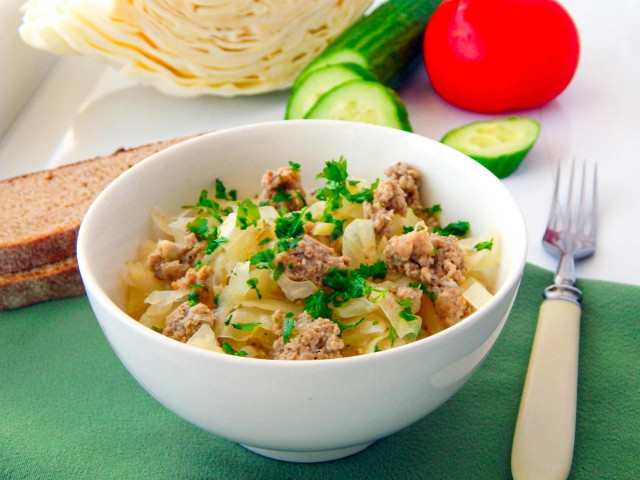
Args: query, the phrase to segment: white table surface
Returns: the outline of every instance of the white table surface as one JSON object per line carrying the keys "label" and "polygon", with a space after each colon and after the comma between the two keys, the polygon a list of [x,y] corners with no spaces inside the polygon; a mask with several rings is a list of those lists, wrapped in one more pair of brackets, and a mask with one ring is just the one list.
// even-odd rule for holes
{"label": "white table surface", "polygon": [[[529,233],[528,261],[549,269],[555,269],[555,260],[541,248],[540,239],[546,223],[556,163],[567,167],[573,159],[598,162],[601,219],[597,255],[578,264],[579,277],[612,280],[640,285],[640,255],[637,250],[640,239],[640,63],[638,55],[640,48],[640,3],[636,0],[617,0],[606,5],[594,0],[563,0],[564,4],[576,22],[581,40],[581,56],[577,73],[569,87],[555,100],[542,108],[518,113],[538,120],[542,127],[540,138],[519,169],[504,181],[524,212]],[[36,93],[0,141],[0,179],[112,152],[119,147],[131,147],[145,143],[245,124],[283,119],[288,92],[281,92],[251,97],[224,98],[208,97],[186,99],[169,97],[120,77],[116,72],[89,59],[72,57],[59,59]],[[441,100],[430,87],[424,69],[420,68],[398,92],[407,105],[415,133],[438,140],[446,131],[469,122],[489,117],[462,111]]]}

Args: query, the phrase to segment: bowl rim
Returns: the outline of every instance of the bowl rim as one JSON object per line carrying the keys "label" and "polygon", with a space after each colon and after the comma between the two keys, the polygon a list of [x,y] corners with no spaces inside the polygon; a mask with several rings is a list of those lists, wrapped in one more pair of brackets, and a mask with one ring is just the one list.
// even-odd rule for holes
{"label": "bowl rim", "polygon": [[[486,305],[459,322],[438,333],[399,347],[370,354],[364,354],[327,360],[332,361],[302,360],[293,361],[255,358],[224,354],[192,346],[164,336],[141,324],[126,313],[105,293],[89,267],[87,225],[92,223],[94,213],[102,202],[111,195],[111,191],[116,190],[123,179],[133,174],[144,164],[148,164],[166,155],[175,155],[179,151],[194,144],[210,142],[212,138],[236,134],[256,129],[271,128],[280,128],[284,125],[309,125],[302,128],[313,128],[318,125],[333,125],[333,127],[379,130],[381,134],[418,137],[420,141],[437,144],[441,148],[454,152],[461,160],[465,160],[485,171],[486,176],[492,174],[466,155],[435,140],[413,133],[377,125],[356,122],[336,120],[283,120],[253,123],[211,132],[189,138],[153,154],[137,163],[113,180],[94,200],[85,214],[78,233],[77,244],[77,260],[80,273],[89,299],[95,301],[115,319],[125,327],[169,348],[206,359],[260,366],[273,365],[273,368],[307,368],[312,364],[318,366],[310,368],[333,367],[385,359],[391,356],[409,354],[412,350],[424,348],[428,345],[436,345],[445,341],[449,337],[461,335],[481,319],[484,311],[503,301],[511,289],[519,283],[526,262],[527,240],[526,224],[521,209],[502,181],[495,177],[496,186],[511,201],[516,212],[517,223],[514,227],[523,240],[513,264],[502,284]],[[102,322],[93,311],[100,325]]]}

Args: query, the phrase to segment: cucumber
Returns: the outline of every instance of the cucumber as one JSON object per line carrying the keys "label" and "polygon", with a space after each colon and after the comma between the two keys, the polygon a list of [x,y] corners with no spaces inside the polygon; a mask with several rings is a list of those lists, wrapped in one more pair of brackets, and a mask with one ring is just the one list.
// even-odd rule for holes
{"label": "cucumber", "polygon": [[368,15],[362,17],[336,39],[313,61],[303,71],[303,75],[322,66],[340,63],[355,63],[372,72],[380,82],[390,85],[395,85],[404,77],[406,67],[412,66],[413,61],[420,58],[423,34],[428,20],[442,0],[388,0]]}
{"label": "cucumber", "polygon": [[504,178],[511,174],[518,166],[537,140],[540,130],[540,124],[532,119],[520,117],[511,117],[503,119],[475,122],[450,131],[442,138],[441,142],[466,154],[482,164],[499,178]]}
{"label": "cucumber", "polygon": [[346,63],[345,64],[329,65],[325,65],[299,77],[295,83],[288,101],[285,119],[300,119],[304,117],[322,95],[334,87],[345,82],[356,79],[375,80],[375,76],[367,70],[356,64]]}
{"label": "cucumber", "polygon": [[322,95],[305,117],[307,119],[328,119],[347,120],[388,126],[408,131],[412,131],[405,106],[395,92],[376,81],[358,80],[352,80],[337,86]]}

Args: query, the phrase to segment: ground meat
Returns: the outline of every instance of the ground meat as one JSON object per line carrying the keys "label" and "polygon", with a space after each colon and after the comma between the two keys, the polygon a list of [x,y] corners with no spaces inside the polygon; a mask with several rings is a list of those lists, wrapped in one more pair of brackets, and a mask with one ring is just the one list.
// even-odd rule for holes
{"label": "ground meat", "polygon": [[285,346],[282,334],[282,329],[285,319],[281,312],[277,311],[274,315],[274,320],[276,327],[275,332],[278,337],[274,342],[271,354],[273,359],[286,360],[316,360],[342,357],[340,351],[344,346],[343,340],[339,337],[340,331],[339,327],[329,319],[323,318],[315,319],[306,312],[294,316],[294,328],[289,341]]}
{"label": "ground meat", "polygon": [[364,202],[363,205],[364,218],[373,219],[374,225],[374,229],[377,234],[390,235],[390,223],[394,213],[404,217],[407,212],[406,194],[395,180],[386,180],[380,182],[378,186],[373,193],[373,203]]}
{"label": "ground meat", "polygon": [[318,286],[322,286],[322,279],[331,268],[347,268],[350,260],[348,257],[336,255],[335,250],[327,246],[311,237],[305,235],[298,245],[290,249],[277,255],[275,259],[275,263],[283,267],[286,275],[292,280],[299,281],[310,280]]}
{"label": "ground meat", "polygon": [[412,309],[410,309],[414,312],[419,310],[423,292],[418,288],[414,288],[406,286],[402,286],[398,287],[394,286],[395,287],[391,287],[391,292],[395,294],[400,300],[411,299]]}
{"label": "ground meat", "polygon": [[210,289],[206,286],[206,282],[213,273],[213,267],[206,265],[198,269],[190,268],[183,277],[176,281],[172,282],[172,287],[177,290],[192,290],[192,285],[203,285],[203,287],[197,287],[193,289],[198,295],[200,302],[209,305],[213,306],[213,294]]}
{"label": "ground meat", "polygon": [[408,206],[417,210],[421,210],[423,207],[420,199],[419,186],[421,182],[420,174],[417,170],[402,162],[398,162],[385,170],[385,174],[389,179],[394,180],[405,193]]}
{"label": "ground meat", "polygon": [[290,197],[288,200],[277,201],[271,204],[278,210],[284,208],[290,211],[296,211],[301,209],[306,205],[305,196],[305,191],[302,184],[300,172],[287,167],[282,167],[275,172],[269,169],[262,177],[261,184],[264,189],[259,198],[259,201],[266,201],[270,202],[278,194]]}
{"label": "ground meat", "polygon": [[426,230],[421,230],[398,236],[392,237],[383,252],[383,259],[390,272],[406,276],[426,284],[430,290],[438,291],[443,285],[452,281],[459,282],[463,281],[465,269],[462,251],[457,245],[457,240],[455,236],[442,236],[435,234],[431,234]]}
{"label": "ground meat", "polygon": [[445,287],[440,291],[435,300],[434,305],[436,314],[450,326],[460,321],[460,320],[473,312],[473,308],[462,295],[459,289],[452,287]]}
{"label": "ground meat", "polygon": [[165,321],[164,335],[184,343],[199,329],[202,324],[206,324],[212,327],[215,319],[214,313],[204,304],[199,303],[192,307],[189,306],[188,302],[184,302],[178,306],[178,308],[168,315]]}
{"label": "ground meat", "polygon": [[198,240],[195,234],[189,233],[184,238],[182,242],[176,243],[165,240],[160,240],[157,245],[155,251],[150,254],[147,259],[147,265],[154,273],[157,279],[174,281],[184,276],[192,264],[203,256],[203,252],[206,246],[204,242]]}

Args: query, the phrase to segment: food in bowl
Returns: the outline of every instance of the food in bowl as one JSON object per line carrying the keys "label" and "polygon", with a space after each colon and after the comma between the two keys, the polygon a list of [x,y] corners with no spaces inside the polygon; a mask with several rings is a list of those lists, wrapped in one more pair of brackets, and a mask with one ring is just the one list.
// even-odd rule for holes
{"label": "food in bowl", "polygon": [[385,170],[386,179],[370,182],[348,176],[346,159],[328,160],[318,177],[327,183],[313,192],[307,192],[301,180],[301,165],[294,162],[263,174],[261,194],[239,201],[236,190],[228,190],[221,179],[215,179],[214,193],[203,189],[194,204],[183,206],[179,214],[170,216],[156,208],[151,213],[153,220],[167,238],[142,241],[139,259],[128,262],[126,311],[144,325],[168,337],[201,348],[230,355],[279,360],[318,360],[369,354],[405,345],[435,334],[464,319],[491,299],[499,257],[499,237],[495,232],[469,238],[469,223],[463,220],[440,226],[441,205],[425,206],[420,195],[421,174],[414,168],[400,161]]}

